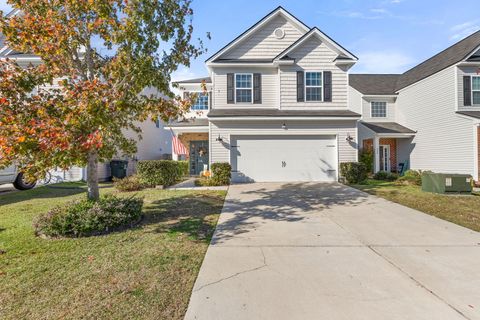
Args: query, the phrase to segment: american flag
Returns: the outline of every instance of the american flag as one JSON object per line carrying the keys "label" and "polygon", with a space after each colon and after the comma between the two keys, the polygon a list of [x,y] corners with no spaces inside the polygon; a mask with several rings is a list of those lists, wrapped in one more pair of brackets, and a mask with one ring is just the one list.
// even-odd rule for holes
{"label": "american flag", "polygon": [[186,147],[184,146],[180,140],[173,132],[173,130],[171,130],[172,136],[172,144],[173,152],[178,155],[188,155],[188,151]]}

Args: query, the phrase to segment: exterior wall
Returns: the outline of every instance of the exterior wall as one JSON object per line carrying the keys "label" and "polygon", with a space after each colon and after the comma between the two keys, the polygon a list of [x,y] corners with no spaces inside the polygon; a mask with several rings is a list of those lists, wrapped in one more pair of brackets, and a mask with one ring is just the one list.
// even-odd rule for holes
{"label": "exterior wall", "polygon": [[[338,156],[339,162],[357,161],[357,147],[356,143],[345,140],[349,134],[356,142],[356,121],[294,121],[271,120],[267,121],[211,121],[210,147],[211,151],[210,158],[211,163],[218,162],[230,162],[230,135],[306,135],[304,134],[330,135],[334,134],[338,135]],[[215,140],[218,136],[222,137],[223,141],[219,142]],[[287,126],[287,130],[282,129],[282,124],[285,122]]]}
{"label": "exterior wall", "polygon": [[[313,37],[301,46],[290,53],[289,56],[296,59],[296,64],[291,66],[280,66],[280,104],[282,109],[308,109],[318,107],[323,109],[327,108],[336,109],[347,109],[348,83],[348,72],[335,65],[334,61],[338,54],[329,48],[327,45],[317,38]],[[332,102],[297,102],[296,81],[296,72],[301,70],[308,71],[332,71]]]}
{"label": "exterior wall", "polygon": [[372,139],[375,134],[373,131],[361,124],[361,122],[359,122],[358,125],[358,142],[359,148],[362,148],[364,146],[363,141],[367,139]]}
{"label": "exterior wall", "polygon": [[418,132],[412,141],[414,147],[410,156],[410,167],[414,169],[431,170],[435,172],[474,174],[474,149],[474,136],[472,128],[473,122],[470,120],[455,114],[456,95],[455,76],[455,65],[414,84],[400,91],[397,101],[397,119],[399,123]]}
{"label": "exterior wall", "polygon": [[[366,122],[396,122],[396,106],[393,98],[384,98],[378,97],[380,98],[362,98],[362,110],[361,112],[362,116],[362,120]],[[371,102],[387,102],[387,115],[385,118],[377,117],[371,117]]]}
{"label": "exterior wall", "polygon": [[[252,66],[253,67],[214,67],[213,69],[212,76],[214,85],[213,96],[213,101],[212,108],[279,108],[279,99],[278,90],[279,86],[278,81],[278,73],[277,68],[260,68]],[[227,104],[227,73],[262,73],[262,103],[260,104],[247,103]]]}
{"label": "exterior wall", "polygon": [[477,169],[476,180],[479,181],[480,181],[480,172],[478,172],[480,167],[480,127],[477,127]]}
{"label": "exterior wall", "polygon": [[[284,50],[291,44],[301,37],[305,32],[298,29],[284,17],[280,16],[277,16],[242,42],[220,57],[224,59],[272,59]],[[285,36],[281,39],[277,39],[274,35],[274,30],[281,27],[285,32]]]}
{"label": "exterior wall", "polygon": [[352,87],[348,85],[348,106],[349,110],[350,110],[357,113],[362,114],[363,110],[363,97],[362,93],[361,93]]}
{"label": "exterior wall", "polygon": [[480,105],[473,105],[473,98],[472,101],[472,106],[464,106],[463,85],[463,76],[469,76],[476,75],[474,76],[480,75],[476,72],[479,70],[480,64],[478,66],[458,67],[457,72],[457,78],[458,106],[458,110],[465,111],[476,110],[480,110]]}
{"label": "exterior wall", "polygon": [[[208,133],[204,132],[206,133],[183,133],[179,135],[179,139],[182,143],[187,149],[188,151],[190,148],[190,142],[193,141],[207,141],[209,140]],[[187,159],[189,159],[189,155],[187,155]]]}

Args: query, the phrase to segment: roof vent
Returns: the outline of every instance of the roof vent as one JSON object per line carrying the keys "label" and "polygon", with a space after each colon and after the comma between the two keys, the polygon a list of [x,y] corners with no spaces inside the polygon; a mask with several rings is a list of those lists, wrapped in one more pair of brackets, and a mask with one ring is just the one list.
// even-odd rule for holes
{"label": "roof vent", "polygon": [[274,36],[278,39],[282,39],[285,35],[285,31],[281,28],[278,28],[274,30]]}

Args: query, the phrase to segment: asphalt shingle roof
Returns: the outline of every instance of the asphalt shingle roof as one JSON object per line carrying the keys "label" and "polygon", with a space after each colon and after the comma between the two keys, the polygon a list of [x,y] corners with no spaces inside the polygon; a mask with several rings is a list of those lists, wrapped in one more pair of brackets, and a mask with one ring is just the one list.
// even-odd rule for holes
{"label": "asphalt shingle roof", "polygon": [[243,109],[213,109],[208,113],[208,117],[214,118],[219,117],[334,117],[357,118],[361,116],[360,114],[347,110],[285,110],[273,109],[245,108]]}
{"label": "asphalt shingle roof", "polygon": [[413,134],[417,132],[399,124],[395,122],[361,122],[362,124],[373,131],[377,133],[382,133],[401,134],[405,133],[409,134],[409,133]]}
{"label": "asphalt shingle roof", "polygon": [[368,95],[390,95],[395,94],[396,83],[400,76],[399,74],[350,74],[349,77],[349,85],[357,90],[362,93]]}

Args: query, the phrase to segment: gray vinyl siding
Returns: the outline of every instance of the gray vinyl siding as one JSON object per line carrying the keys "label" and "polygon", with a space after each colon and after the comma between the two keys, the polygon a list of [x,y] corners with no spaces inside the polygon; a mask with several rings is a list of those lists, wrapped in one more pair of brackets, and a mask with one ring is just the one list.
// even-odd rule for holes
{"label": "gray vinyl siding", "polygon": [[[301,37],[305,33],[298,29],[284,17],[278,16],[268,23],[230,50],[223,54],[220,58],[225,59],[272,59],[284,50],[291,44]],[[282,28],[285,32],[285,36],[281,39],[277,39],[274,35],[274,30],[277,28]]]}
{"label": "gray vinyl siding", "polygon": [[[334,61],[338,54],[331,49],[317,38],[313,37],[297,48],[290,53],[289,56],[296,59],[296,64],[291,66],[280,66],[280,97],[282,109],[292,108],[307,109],[316,107],[327,108],[347,108],[348,84],[348,76],[346,71],[335,65]],[[332,71],[332,102],[297,102],[296,81],[296,72],[300,70],[307,71]]]}
{"label": "gray vinyl siding", "polygon": [[362,94],[357,90],[352,87],[348,86],[348,106],[349,110],[350,110],[357,113],[362,114],[363,99]]}
{"label": "gray vinyl siding", "polygon": [[358,146],[359,152],[363,147],[363,141],[369,139],[373,139],[373,138],[375,134],[374,132],[360,123],[358,123]]}
{"label": "gray vinyl siding", "polygon": [[[396,122],[396,116],[395,118],[396,109],[395,102],[390,98],[379,98],[372,99],[374,98],[362,98],[362,120],[366,122]],[[382,118],[383,117],[371,117],[371,102],[386,102],[386,117]]]}
{"label": "gray vinyl siding", "polygon": [[477,72],[480,66],[480,65],[478,66],[458,67],[457,75],[458,101],[458,110],[463,111],[480,110],[480,105],[473,105],[473,99],[472,102],[472,106],[464,106],[463,83],[463,76],[470,76],[474,75],[475,76],[480,75]]}
{"label": "gray vinyl siding", "polygon": [[413,149],[410,156],[410,167],[414,169],[431,170],[437,172],[474,174],[474,155],[475,149],[474,142],[473,125],[472,121],[461,117],[455,114],[456,95],[455,76],[455,65],[427,78],[401,91],[397,100],[397,118],[399,123],[417,132],[410,146],[402,145],[406,149]]}
{"label": "gray vinyl siding", "polygon": [[[260,121],[211,121],[210,145],[211,149],[210,159],[211,163],[220,162],[230,162],[230,135],[303,135],[307,134],[326,135],[330,135],[334,134],[338,135],[338,158],[340,163],[343,162],[356,161],[357,157],[356,144],[353,142],[349,143],[346,139],[349,134],[356,142],[356,121],[338,121],[334,120],[330,121],[294,121],[270,120]],[[282,129],[282,123],[287,123],[288,131]],[[222,137],[222,142],[215,141],[218,136]]]}
{"label": "gray vinyl siding", "polygon": [[[271,68],[238,67],[237,67],[215,67],[212,73],[213,82],[214,84],[212,108],[221,108],[223,107],[228,108],[237,107],[260,108],[278,108],[279,104],[278,86],[278,73],[277,69]],[[247,103],[227,104],[227,73],[261,73],[262,77],[262,103],[256,104]]]}

